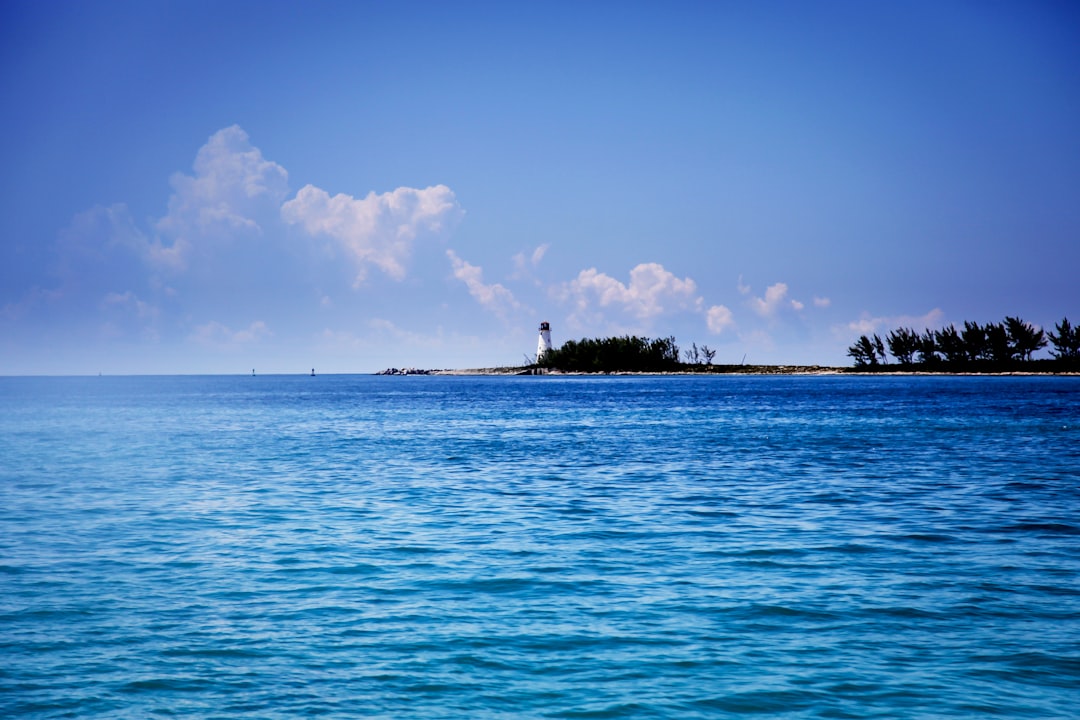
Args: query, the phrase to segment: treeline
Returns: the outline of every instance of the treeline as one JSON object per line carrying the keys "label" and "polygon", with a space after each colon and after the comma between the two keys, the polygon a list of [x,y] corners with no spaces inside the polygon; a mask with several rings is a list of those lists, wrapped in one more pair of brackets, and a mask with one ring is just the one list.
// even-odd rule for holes
{"label": "treeline", "polygon": [[[889,364],[889,354],[900,368],[915,368],[928,370],[990,372],[1020,369],[1080,370],[1080,328],[1073,328],[1066,317],[1054,327],[1056,332],[1047,333],[1016,317],[1006,317],[1003,322],[983,325],[967,320],[959,330],[954,324],[939,330],[918,331],[903,327],[890,331],[884,340],[878,335],[863,335],[847,350],[856,368],[874,370]],[[1032,355],[1049,344],[1053,346],[1050,360],[1035,360]]]}
{"label": "treeline", "polygon": [[630,336],[596,339],[568,340],[559,348],[545,352],[538,364],[542,367],[569,372],[660,372],[678,370],[680,366],[680,351],[673,337],[653,339]]}

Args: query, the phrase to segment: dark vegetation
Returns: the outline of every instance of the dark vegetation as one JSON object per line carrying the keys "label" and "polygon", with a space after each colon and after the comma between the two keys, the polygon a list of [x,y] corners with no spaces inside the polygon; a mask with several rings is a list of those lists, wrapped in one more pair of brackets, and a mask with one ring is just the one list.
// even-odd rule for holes
{"label": "dark vegetation", "polygon": [[[856,369],[874,371],[889,370],[919,370],[941,372],[999,372],[1022,371],[1051,372],[1080,370],[1080,328],[1073,328],[1066,317],[1054,327],[1056,332],[1047,333],[1016,317],[1006,317],[1003,322],[983,325],[965,320],[961,329],[951,325],[945,328],[920,332],[910,328],[898,328],[889,332],[884,340],[876,334],[872,336],[863,335],[847,350]],[[1033,354],[1049,344],[1053,346],[1050,359],[1033,359]],[[896,364],[889,362],[890,353]]]}
{"label": "dark vegetation", "polygon": [[[896,328],[885,337],[864,335],[847,350],[857,371],[901,370],[937,372],[1047,372],[1080,371],[1080,328],[1073,328],[1067,318],[1056,325],[1054,332],[1045,332],[1015,317],[1007,317],[1003,322],[984,325],[966,321],[961,329],[954,326],[921,332],[908,328]],[[672,337],[654,339],[633,336],[571,340],[545,354],[533,368],[566,372],[603,373],[632,372],[659,373],[663,372],[740,373],[811,372],[831,369],[817,366],[779,366],[713,365],[716,350],[694,344],[684,355]],[[1052,347],[1049,359],[1034,359],[1032,355],[1048,345]]]}
{"label": "dark vegetation", "polygon": [[[654,339],[631,336],[595,339],[572,340],[545,354],[538,364],[531,367],[566,372],[601,373],[640,372],[645,373],[679,372],[686,373],[718,374],[727,373],[780,374],[795,372],[818,372],[831,369],[818,366],[768,366],[712,364],[717,351],[705,345],[692,344],[689,351],[682,352],[672,337]],[[532,374],[529,370],[517,374]]]}
{"label": "dark vegetation", "polygon": [[680,351],[673,337],[658,339],[640,338],[636,336],[624,336],[601,339],[585,339],[565,342],[561,347],[545,353],[539,363],[540,367],[570,372],[660,372],[680,370]]}

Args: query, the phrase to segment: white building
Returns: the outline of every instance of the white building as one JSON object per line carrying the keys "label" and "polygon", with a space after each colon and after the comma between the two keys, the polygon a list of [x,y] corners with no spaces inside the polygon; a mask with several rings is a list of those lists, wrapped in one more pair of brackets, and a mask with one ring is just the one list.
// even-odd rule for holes
{"label": "white building", "polygon": [[540,363],[545,354],[552,350],[550,330],[550,324],[546,321],[541,321],[539,328],[539,334],[536,358],[536,362]]}

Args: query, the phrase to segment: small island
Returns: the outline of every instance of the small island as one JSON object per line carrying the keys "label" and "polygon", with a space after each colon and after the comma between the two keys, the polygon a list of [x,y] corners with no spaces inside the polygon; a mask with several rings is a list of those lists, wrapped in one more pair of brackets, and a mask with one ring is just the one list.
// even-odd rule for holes
{"label": "small island", "polygon": [[[449,375],[652,374],[713,375],[723,374],[776,375],[864,373],[955,374],[1080,374],[1080,328],[1073,328],[1066,317],[1047,333],[1011,315],[999,323],[980,324],[965,320],[962,330],[954,326],[921,332],[903,327],[890,331],[886,337],[862,335],[847,351],[854,362],[852,366],[713,364],[716,350],[694,344],[684,352],[673,337],[653,338],[630,335],[565,341],[559,348],[551,347],[548,322],[541,325],[541,345],[535,361],[524,365],[469,369],[443,369],[389,368],[374,374],[383,375]],[[1051,345],[1050,358],[1033,358],[1034,352]]]}

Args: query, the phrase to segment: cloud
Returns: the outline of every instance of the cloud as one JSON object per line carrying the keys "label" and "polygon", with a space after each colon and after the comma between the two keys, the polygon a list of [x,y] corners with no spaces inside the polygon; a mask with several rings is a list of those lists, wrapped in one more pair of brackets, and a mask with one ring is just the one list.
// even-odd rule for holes
{"label": "cloud", "polygon": [[768,287],[763,298],[752,298],[750,302],[753,309],[760,315],[764,317],[770,317],[774,315],[783,302],[788,290],[787,285],[783,283],[777,283]]}
{"label": "cloud", "polygon": [[174,190],[168,204],[168,213],[156,223],[156,231],[172,240],[168,246],[158,239],[151,260],[175,268],[184,268],[192,251],[208,240],[227,242],[238,236],[263,234],[265,223],[274,221],[280,204],[288,194],[287,173],[283,167],[264,158],[260,150],[252,146],[246,133],[236,125],[217,131],[198,152],[193,165],[194,175],[174,174],[170,182]]}
{"label": "cloud", "polygon": [[525,275],[529,269],[537,267],[550,247],[550,244],[545,243],[538,246],[528,256],[524,251],[514,255],[515,275],[519,277]]}
{"label": "cloud", "polygon": [[111,292],[106,295],[102,302],[103,307],[124,309],[134,314],[137,318],[145,320],[155,320],[159,314],[159,308],[141,299],[129,290],[123,293]]}
{"label": "cloud", "polygon": [[751,287],[743,283],[743,276],[740,274],[738,278],[737,285],[737,289],[740,294],[746,295],[751,292]]}
{"label": "cloud", "polygon": [[371,193],[361,199],[342,193],[331,197],[327,192],[312,185],[307,185],[281,207],[281,217],[286,223],[298,225],[310,236],[328,236],[350,255],[356,266],[355,287],[363,283],[369,266],[375,266],[395,280],[402,280],[406,275],[405,264],[411,254],[413,242],[421,232],[439,233],[458,220],[463,213],[452,191],[443,184],[421,189],[404,187],[382,194]]}
{"label": "cloud", "polygon": [[814,306],[820,308],[825,308],[831,306],[831,300],[826,297],[814,297],[813,302]]}
{"label": "cloud", "polygon": [[104,322],[101,327],[101,334],[106,337],[117,338],[136,334],[144,338],[154,341],[159,340],[157,321],[160,314],[160,307],[142,299],[132,291],[120,292],[110,292],[100,301],[99,305]]}
{"label": "cloud", "polygon": [[123,285],[129,285],[146,277],[145,264],[152,253],[152,243],[136,225],[126,205],[119,203],[109,206],[97,206],[76,215],[68,226],[61,231],[56,245],[58,256],[56,272],[67,293],[85,289],[97,296],[115,288],[108,285],[117,280]]}
{"label": "cloud", "polygon": [[[760,317],[772,317],[784,308],[790,308],[796,312],[806,308],[806,304],[794,299],[787,299],[787,283],[778,283],[765,288],[765,298],[750,298],[750,306]],[[744,295],[750,292],[750,287],[742,285],[741,276],[739,289]]]}
{"label": "cloud", "polygon": [[140,294],[166,288],[160,273],[181,274],[198,258],[201,269],[217,280],[235,275],[237,257],[215,257],[238,237],[261,237],[266,223],[279,223],[278,209],[287,192],[287,174],[281,166],[264,159],[259,149],[252,147],[245,132],[235,125],[213,134],[196,154],[192,176],[177,172],[170,180],[173,191],[168,200],[168,212],[145,230],[137,225],[125,203],[94,207],[75,216],[69,226],[61,232],[57,242],[58,258],[56,270],[66,295],[74,297],[87,292],[96,297],[125,288],[138,287]]}
{"label": "cloud", "polygon": [[934,329],[943,326],[944,312],[937,307],[921,316],[904,315],[888,317],[873,317],[864,312],[859,319],[847,323],[839,334],[847,337],[852,334],[859,335],[870,335],[878,332],[901,327],[910,327],[916,330]]}
{"label": "cloud", "polygon": [[465,283],[471,296],[475,299],[485,308],[502,317],[508,308],[518,309],[519,304],[510,291],[500,284],[484,284],[482,276],[482,268],[472,265],[458,257],[454,251],[447,249],[446,254],[452,263],[454,276]]}
{"label": "cloud", "polygon": [[272,335],[265,322],[261,321],[253,321],[247,328],[235,331],[220,322],[212,321],[197,327],[191,335],[191,339],[203,345],[220,348],[230,349],[260,341]]}
{"label": "cloud", "polygon": [[710,331],[715,334],[720,334],[734,325],[734,320],[732,312],[726,307],[722,305],[710,307],[706,314],[707,325]]}
{"label": "cloud", "polygon": [[545,243],[537,247],[533,252],[531,258],[531,263],[535,268],[541,261],[550,247],[550,244]]}
{"label": "cloud", "polygon": [[593,268],[581,271],[576,279],[565,285],[561,292],[562,296],[572,300],[579,311],[586,311],[595,306],[606,307],[616,307],[640,320],[648,320],[661,314],[673,307],[698,306],[702,300],[695,297],[697,286],[690,278],[679,279],[658,263],[642,263],[631,270],[629,283],[625,284]]}

